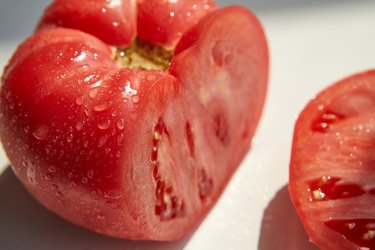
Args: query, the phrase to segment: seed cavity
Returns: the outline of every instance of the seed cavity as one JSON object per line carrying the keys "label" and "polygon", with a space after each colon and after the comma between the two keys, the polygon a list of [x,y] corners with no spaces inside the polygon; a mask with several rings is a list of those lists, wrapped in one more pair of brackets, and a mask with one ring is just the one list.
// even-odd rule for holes
{"label": "seed cavity", "polygon": [[375,245],[375,231],[373,227],[375,223],[375,219],[351,219],[347,220],[329,220],[324,222],[325,225],[331,229],[343,235],[347,239],[351,241],[359,247],[359,249],[374,249]]}
{"label": "seed cavity", "polygon": [[322,176],[321,178],[313,180],[308,183],[309,186],[308,191],[310,194],[310,201],[323,201],[341,199],[350,198],[362,195],[366,193],[366,191],[362,189],[360,185],[349,183],[344,183],[340,184],[341,179],[336,177],[326,176]]}
{"label": "seed cavity", "polygon": [[202,168],[199,170],[198,179],[198,184],[199,196],[201,200],[202,201],[204,202],[211,193],[213,188],[213,182],[212,178],[209,178],[204,168]]}
{"label": "seed cavity", "polygon": [[228,129],[228,125],[227,121],[223,116],[222,114],[218,113],[213,117],[213,121],[214,131],[216,136],[223,145],[228,145],[230,141],[230,139]]}
{"label": "seed cavity", "polygon": [[338,123],[339,122],[344,119],[344,116],[334,112],[327,110],[321,114],[318,118],[316,118],[312,125],[312,130],[316,132],[323,133],[327,132],[333,125]]}
{"label": "seed cavity", "polygon": [[190,155],[193,159],[194,158],[195,150],[195,144],[194,140],[193,133],[191,126],[189,122],[186,122],[185,130],[186,134],[186,139],[189,150]]}
{"label": "seed cavity", "polygon": [[159,216],[161,221],[166,221],[180,217],[184,215],[184,203],[181,197],[175,194],[173,187],[164,180],[160,174],[160,164],[158,161],[158,152],[159,148],[163,135],[168,135],[167,129],[162,119],[160,117],[155,127],[153,132],[152,149],[150,159],[152,167],[152,177],[155,183],[155,193],[156,199],[155,210],[155,214]]}

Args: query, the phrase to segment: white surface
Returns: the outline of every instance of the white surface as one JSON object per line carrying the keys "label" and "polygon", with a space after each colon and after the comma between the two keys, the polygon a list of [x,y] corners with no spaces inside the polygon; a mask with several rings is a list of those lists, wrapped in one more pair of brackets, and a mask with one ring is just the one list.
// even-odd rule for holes
{"label": "white surface", "polygon": [[[264,25],[270,45],[271,55],[271,79],[265,112],[251,151],[235,175],[219,202],[198,230],[188,240],[172,243],[131,242],[106,238],[75,227],[44,210],[26,193],[9,170],[0,176],[0,247],[6,249],[183,249],[193,250],[200,249],[251,249],[271,250],[294,249],[315,249],[309,244],[290,204],[286,190],[288,179],[288,167],[294,122],[299,112],[312,96],[329,84],[353,73],[375,67],[375,2],[366,2],[355,1],[342,5],[322,5],[306,8],[275,10],[262,13],[257,13]],[[3,66],[16,46],[8,41],[8,44],[0,43],[0,66]],[[2,154],[0,159],[1,167],[6,161]]]}

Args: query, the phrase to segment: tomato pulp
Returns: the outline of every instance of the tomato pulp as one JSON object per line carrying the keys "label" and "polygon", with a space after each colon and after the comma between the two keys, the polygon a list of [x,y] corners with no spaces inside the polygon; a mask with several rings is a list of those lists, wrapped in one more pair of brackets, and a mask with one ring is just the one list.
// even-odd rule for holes
{"label": "tomato pulp", "polygon": [[375,216],[373,209],[375,202],[374,146],[375,142],[375,71],[371,70],[349,77],[333,85],[322,92],[305,107],[296,123],[290,167],[290,194],[293,202],[312,241],[322,249],[375,249]]}

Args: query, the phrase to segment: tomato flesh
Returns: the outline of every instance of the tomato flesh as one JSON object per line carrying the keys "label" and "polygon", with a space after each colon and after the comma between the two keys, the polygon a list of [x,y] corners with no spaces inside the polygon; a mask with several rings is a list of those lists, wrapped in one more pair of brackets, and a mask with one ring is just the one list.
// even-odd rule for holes
{"label": "tomato flesh", "polygon": [[290,166],[290,180],[289,189],[292,200],[306,229],[312,241],[322,249],[371,249],[375,248],[374,236],[372,226],[375,216],[372,209],[375,204],[374,190],[375,180],[374,168],[375,136],[375,71],[368,71],[347,78],[333,85],[320,93],[307,105],[298,118],[295,129]]}

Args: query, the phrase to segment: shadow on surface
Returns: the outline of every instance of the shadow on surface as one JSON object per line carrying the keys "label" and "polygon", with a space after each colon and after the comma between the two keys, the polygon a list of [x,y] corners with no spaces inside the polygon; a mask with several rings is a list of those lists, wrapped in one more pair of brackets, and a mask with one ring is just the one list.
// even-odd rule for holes
{"label": "shadow on surface", "polygon": [[287,186],[284,186],[276,195],[269,204],[264,213],[262,223],[258,248],[261,250],[313,250],[319,250],[316,246],[310,243],[307,235],[291,202],[290,199]]}
{"label": "shadow on surface", "polygon": [[35,200],[22,185],[9,167],[0,176],[0,241],[1,249],[38,250],[45,250],[49,249],[60,250],[70,250],[81,249],[90,250],[103,249],[110,250],[125,249],[146,250],[150,249],[161,250],[179,250],[184,248],[189,239],[173,242],[162,242],[132,241],[109,238],[78,227],[73,225],[52,213],[48,211]]}

